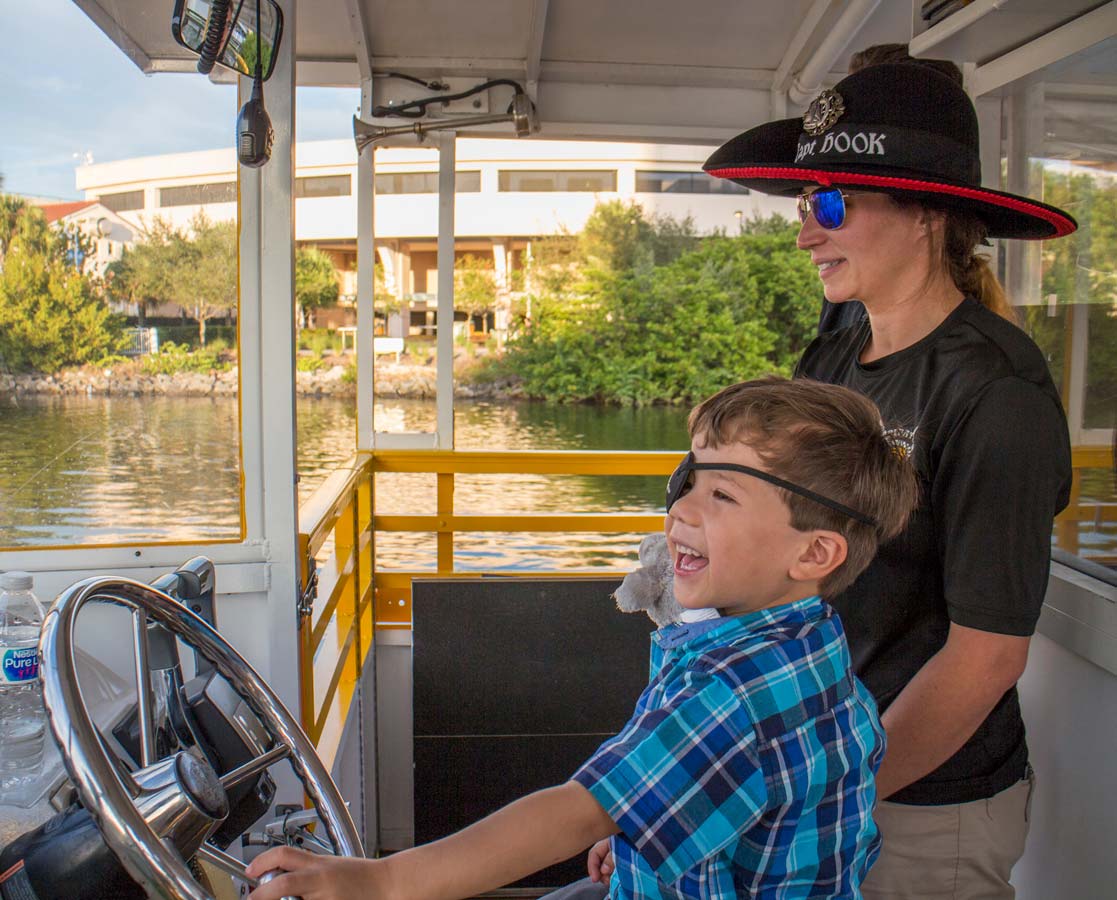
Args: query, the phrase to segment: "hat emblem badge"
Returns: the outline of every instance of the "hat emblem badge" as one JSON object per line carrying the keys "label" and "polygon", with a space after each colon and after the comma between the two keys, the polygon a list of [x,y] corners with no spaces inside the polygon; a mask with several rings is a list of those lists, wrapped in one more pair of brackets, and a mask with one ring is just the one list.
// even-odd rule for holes
{"label": "hat emblem badge", "polygon": [[804,114],[803,119],[803,129],[808,135],[816,136],[824,132],[833,126],[845,112],[844,99],[835,91],[831,89],[826,89],[813,99]]}

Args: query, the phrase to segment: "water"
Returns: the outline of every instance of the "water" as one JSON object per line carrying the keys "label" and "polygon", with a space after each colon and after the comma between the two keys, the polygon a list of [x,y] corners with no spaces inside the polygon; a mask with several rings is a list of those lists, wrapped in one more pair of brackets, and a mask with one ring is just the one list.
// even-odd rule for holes
{"label": "water", "polygon": [[[165,541],[238,540],[240,533],[237,401],[226,398],[154,398],[26,397],[0,410],[6,438],[0,449],[0,547],[56,546]],[[685,409],[660,407],[640,410],[521,403],[461,402],[456,412],[456,444],[459,449],[686,449]],[[456,481],[455,510],[460,513],[654,511],[663,509],[663,478],[657,477],[461,476]],[[639,535],[517,535],[512,545],[495,535],[456,535],[459,568],[537,568],[595,567],[633,559]],[[302,501],[354,450],[356,425],[353,401],[303,397],[298,402],[298,494]],[[434,475],[377,475],[377,512],[435,512]],[[434,401],[396,400],[376,404],[377,430],[426,431],[436,422]],[[377,541],[378,563],[390,566],[433,566],[434,538],[423,535],[389,535]]]}
{"label": "water", "polygon": [[[58,546],[132,542],[236,540],[240,537],[239,458],[236,400],[225,398],[131,398],[27,397],[0,409],[6,439],[0,449],[0,547]],[[685,450],[685,408],[626,409],[476,401],[457,404],[455,445],[460,449],[550,449]],[[455,483],[455,512],[477,514],[663,511],[662,477],[502,476],[459,476]],[[455,534],[455,558],[457,569],[561,569],[627,566],[634,557],[640,535]],[[351,400],[305,398],[298,400],[298,495],[303,501],[355,448],[355,409]],[[377,475],[377,512],[428,514],[436,511],[434,475]],[[436,551],[433,535],[378,535],[376,548],[378,564],[390,568],[433,568]],[[387,400],[376,405],[376,428],[390,431],[427,431],[435,422],[434,401]],[[1075,551],[1088,558],[1111,559],[1117,552],[1117,524],[1102,518],[1080,524]],[[1085,470],[1081,479],[1082,502],[1114,503],[1117,497],[1112,471]]]}

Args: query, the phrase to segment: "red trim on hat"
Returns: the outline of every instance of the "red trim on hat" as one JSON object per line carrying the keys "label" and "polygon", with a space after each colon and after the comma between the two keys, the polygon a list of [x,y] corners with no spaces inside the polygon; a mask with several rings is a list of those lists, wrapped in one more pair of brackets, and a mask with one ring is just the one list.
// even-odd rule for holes
{"label": "red trim on hat", "polygon": [[844,184],[857,184],[943,194],[981,201],[988,204],[1003,207],[1044,221],[1055,227],[1055,234],[1050,237],[1062,237],[1076,230],[1074,222],[1053,209],[1023,200],[1007,197],[980,189],[898,177],[781,167],[729,167],[707,171],[712,176],[733,179],[781,179],[801,181],[815,181],[826,186],[832,185],[837,177]]}

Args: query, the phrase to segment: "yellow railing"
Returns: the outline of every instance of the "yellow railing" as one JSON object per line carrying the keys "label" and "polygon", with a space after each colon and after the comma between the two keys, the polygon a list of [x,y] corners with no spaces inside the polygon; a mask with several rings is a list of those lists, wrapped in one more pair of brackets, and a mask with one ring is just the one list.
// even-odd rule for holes
{"label": "yellow railing", "polygon": [[[436,574],[441,577],[480,577],[480,573],[456,573],[454,569],[453,534],[464,532],[610,533],[654,531],[662,527],[662,514],[602,513],[588,514],[568,513],[481,515],[458,515],[454,508],[455,475],[476,474],[578,475],[601,476],[632,475],[669,475],[680,459],[679,452],[551,451],[376,451],[371,462],[375,472],[436,474],[436,512],[428,515],[375,515],[374,527],[377,532],[419,532],[436,534]],[[413,578],[432,575],[431,571],[376,571],[376,627],[408,628],[411,617],[411,583]],[[561,573],[532,570],[532,574],[541,576]]]}
{"label": "yellow railing", "polygon": [[[320,595],[300,620],[300,678],[302,721],[309,736],[330,759],[376,628],[410,628],[412,579],[419,577],[482,578],[482,572],[455,572],[453,540],[455,532],[645,533],[662,528],[662,514],[557,513],[543,514],[460,515],[454,511],[454,476],[468,474],[604,475],[669,475],[680,458],[679,452],[471,451],[388,450],[359,453],[330,477],[300,509],[300,551],[303,562],[302,583],[304,591],[316,565]],[[1082,469],[1113,467],[1113,452],[1107,447],[1084,447],[1074,449],[1074,484],[1070,505],[1056,520],[1056,538],[1061,548],[1076,552],[1080,521],[1117,521],[1117,505],[1079,502]],[[422,515],[373,515],[373,478],[375,473],[423,473],[436,475],[436,512]],[[435,571],[376,570],[375,533],[419,532],[436,534],[437,558]],[[578,577],[569,573],[532,570],[532,575]]]}
{"label": "yellow railing", "polygon": [[[326,480],[300,509],[301,583],[305,594],[313,572],[317,573],[319,595],[300,618],[300,697],[303,728],[329,759],[335,744],[376,628],[410,628],[412,579],[423,576],[478,578],[483,572],[460,573],[454,570],[453,541],[454,532],[548,532],[557,533],[648,532],[663,527],[661,514],[585,514],[457,515],[454,510],[454,477],[460,474],[618,475],[668,475],[681,458],[679,452],[481,451],[391,451],[357,454]],[[373,515],[373,475],[377,472],[427,473],[436,475],[436,513],[429,515]],[[423,532],[436,534],[437,556],[435,571],[375,571],[375,534],[384,532]],[[534,576],[578,574],[532,571]]]}
{"label": "yellow railing", "polygon": [[[299,555],[301,564],[300,583],[304,601],[300,602],[299,635],[300,709],[304,730],[326,757],[331,759],[373,637],[373,580],[372,477],[368,453],[354,455],[344,468],[335,471],[300,509]],[[332,746],[323,746],[323,738],[328,729]]]}

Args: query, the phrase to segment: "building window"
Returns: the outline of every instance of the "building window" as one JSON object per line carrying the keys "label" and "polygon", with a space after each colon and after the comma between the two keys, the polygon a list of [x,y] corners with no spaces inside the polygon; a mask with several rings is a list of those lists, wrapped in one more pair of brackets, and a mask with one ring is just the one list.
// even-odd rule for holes
{"label": "building window", "polygon": [[728,194],[749,194],[748,189],[727,179],[715,178],[703,172],[667,171],[643,171],[637,170],[635,192],[642,193]]}
{"label": "building window", "polygon": [[[377,173],[375,181],[375,190],[377,194],[417,194],[438,192],[438,172],[397,172],[395,173]],[[455,192],[459,193],[480,192],[480,171],[457,171],[455,175]]]}
{"label": "building window", "polygon": [[101,195],[97,201],[114,212],[121,212],[144,209],[144,190],[137,190]]}
{"label": "building window", "polygon": [[505,170],[499,172],[499,190],[504,192],[616,192],[617,174],[615,170],[575,170],[555,171],[533,170]]}
{"label": "building window", "polygon": [[306,198],[348,196],[352,194],[350,174],[341,175],[302,177],[295,178],[295,199]]}
{"label": "building window", "polygon": [[236,181],[188,185],[159,188],[159,207],[167,207],[235,202],[237,198]]}

